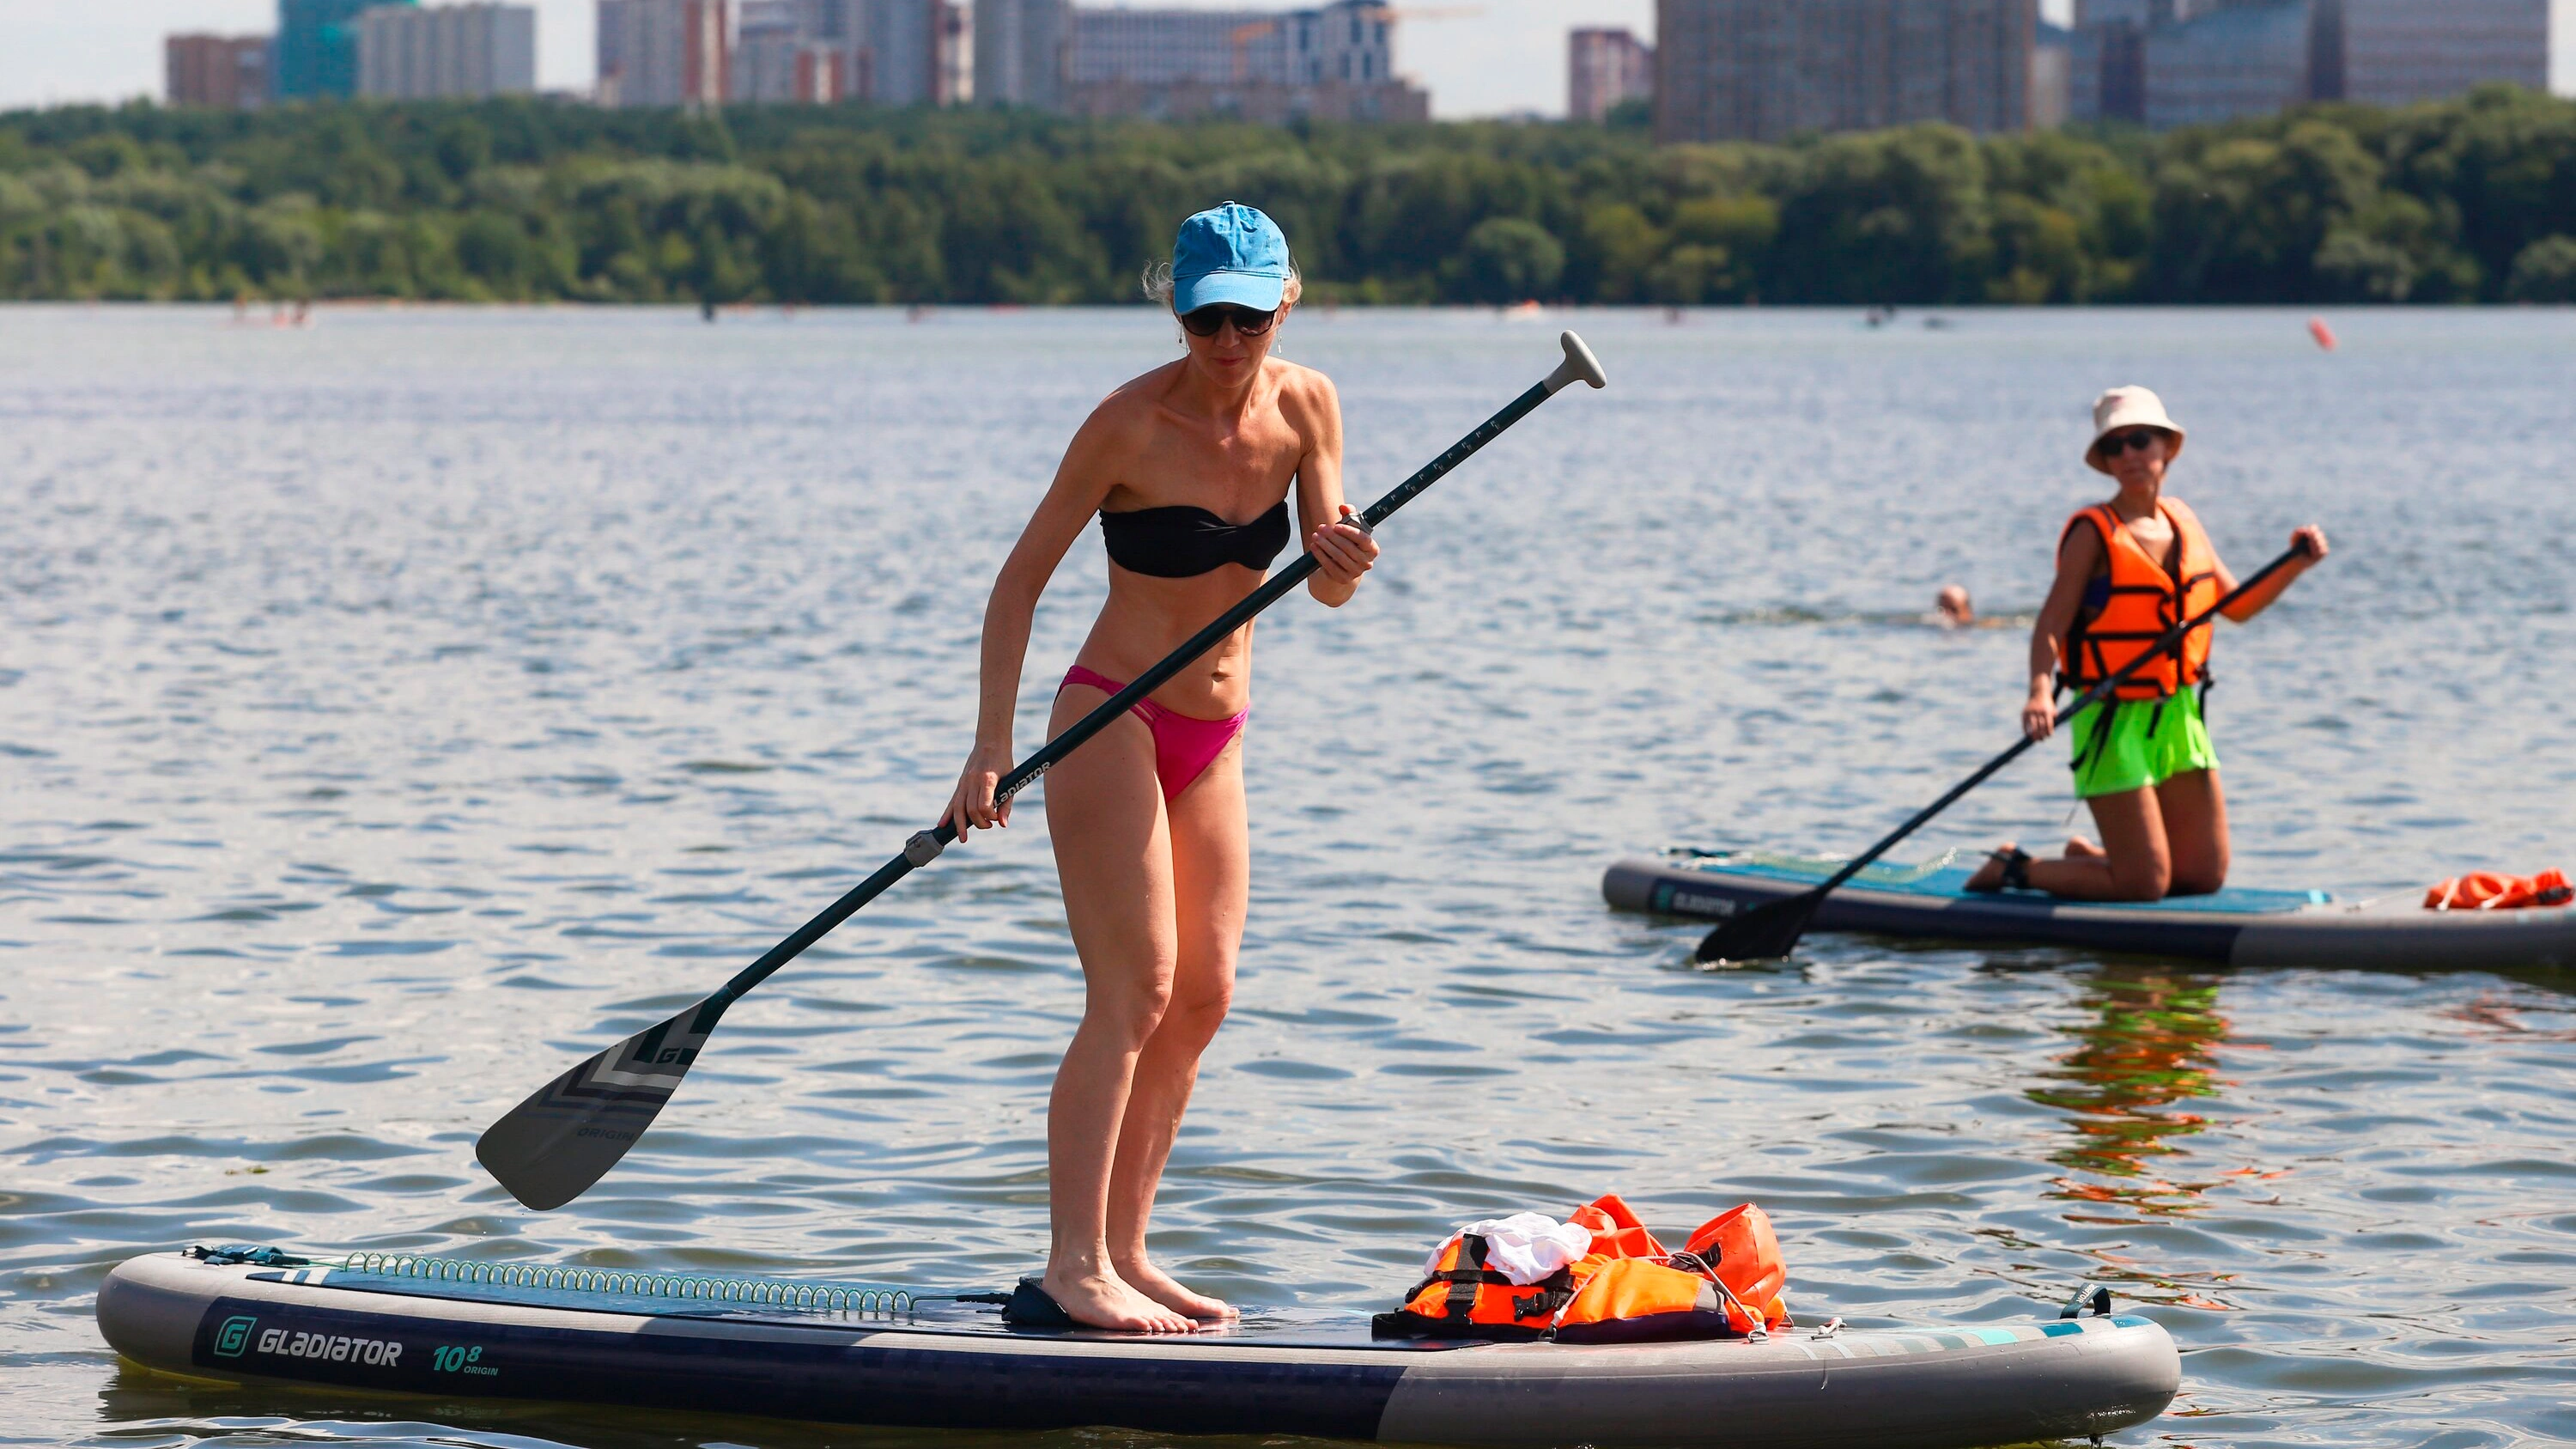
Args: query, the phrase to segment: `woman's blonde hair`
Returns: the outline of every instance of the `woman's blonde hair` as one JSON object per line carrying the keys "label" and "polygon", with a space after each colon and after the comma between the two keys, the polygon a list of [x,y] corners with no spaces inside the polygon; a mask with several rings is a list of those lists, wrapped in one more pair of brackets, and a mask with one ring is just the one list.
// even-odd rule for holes
{"label": "woman's blonde hair", "polygon": [[[1142,276],[1142,288],[1145,295],[1168,310],[1171,306],[1176,288],[1172,263],[1168,260],[1160,260],[1146,266]],[[1282,306],[1295,304],[1302,296],[1302,281],[1300,273],[1292,258],[1288,263],[1287,276],[1282,298]]]}

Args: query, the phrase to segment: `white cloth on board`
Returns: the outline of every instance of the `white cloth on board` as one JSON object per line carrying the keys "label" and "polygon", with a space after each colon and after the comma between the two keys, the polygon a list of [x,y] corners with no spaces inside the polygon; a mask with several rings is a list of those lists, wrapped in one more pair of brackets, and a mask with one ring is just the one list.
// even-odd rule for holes
{"label": "white cloth on board", "polygon": [[1590,1251],[1593,1234],[1581,1225],[1560,1222],[1537,1212],[1522,1212],[1505,1218],[1485,1220],[1469,1224],[1443,1241],[1432,1253],[1425,1270],[1426,1277],[1439,1270],[1440,1260],[1462,1236],[1483,1237],[1488,1245],[1485,1266],[1519,1287],[1535,1284],[1580,1260]]}

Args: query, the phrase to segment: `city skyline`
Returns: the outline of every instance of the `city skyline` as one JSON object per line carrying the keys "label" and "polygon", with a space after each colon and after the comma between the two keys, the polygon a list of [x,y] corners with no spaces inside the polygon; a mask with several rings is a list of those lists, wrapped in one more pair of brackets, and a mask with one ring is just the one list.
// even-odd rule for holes
{"label": "city skyline", "polygon": [[[275,28],[277,0],[19,0],[0,8],[0,110],[161,95],[164,39],[170,33],[258,34]],[[1655,0],[1441,0],[1426,10],[1480,9],[1478,17],[1414,19],[1398,48],[1399,68],[1431,91],[1434,116],[1447,119],[1529,112],[1561,116],[1566,108],[1566,41],[1577,26],[1624,26],[1653,41]],[[544,89],[587,92],[593,82],[594,0],[523,0],[539,10],[539,83]],[[2552,88],[2562,94],[2576,93],[2576,0],[2554,0]],[[1155,0],[1172,8],[1242,8],[1246,0]],[[2042,0],[2042,12],[2061,22],[2069,18],[2070,0]]]}

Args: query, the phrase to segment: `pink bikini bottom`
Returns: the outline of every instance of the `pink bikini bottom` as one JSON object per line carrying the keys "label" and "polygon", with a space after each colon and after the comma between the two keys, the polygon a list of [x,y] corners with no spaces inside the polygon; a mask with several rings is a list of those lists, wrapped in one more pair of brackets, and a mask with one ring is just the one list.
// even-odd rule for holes
{"label": "pink bikini bottom", "polygon": [[[1148,727],[1154,744],[1157,775],[1167,804],[1186,791],[1245,729],[1250,711],[1222,720],[1209,720],[1183,715],[1147,700],[1134,704],[1130,711]],[[1127,686],[1076,664],[1068,673],[1058,691],[1067,685],[1082,685],[1113,696]]]}

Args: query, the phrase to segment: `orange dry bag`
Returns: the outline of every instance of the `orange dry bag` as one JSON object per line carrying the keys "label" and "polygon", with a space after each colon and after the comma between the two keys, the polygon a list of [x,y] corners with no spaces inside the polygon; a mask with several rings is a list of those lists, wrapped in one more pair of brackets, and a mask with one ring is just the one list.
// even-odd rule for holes
{"label": "orange dry bag", "polygon": [[1712,1219],[1692,1234],[1685,1249],[1708,1265],[1716,1277],[1740,1303],[1768,1318],[1786,1316],[1772,1311],[1786,1285],[1785,1265],[1766,1213],[1754,1204],[1743,1204]]}
{"label": "orange dry bag", "polygon": [[1590,1256],[1606,1258],[1663,1258],[1668,1252],[1617,1194],[1606,1194],[1569,1215],[1568,1221],[1589,1230],[1593,1235]]}
{"label": "orange dry bag", "polygon": [[1556,1338],[1568,1342],[1624,1342],[1754,1335],[1787,1328],[1790,1322],[1782,1297],[1786,1274],[1766,1213],[1748,1203],[1713,1218],[1693,1233],[1683,1253],[1668,1254],[1619,1199],[1605,1196],[1572,1219],[1594,1229],[1596,1255],[1605,1248],[1601,1222],[1618,1225],[1607,1245],[1624,1250],[1586,1277],[1591,1258],[1576,1266],[1581,1288],[1559,1317]]}

